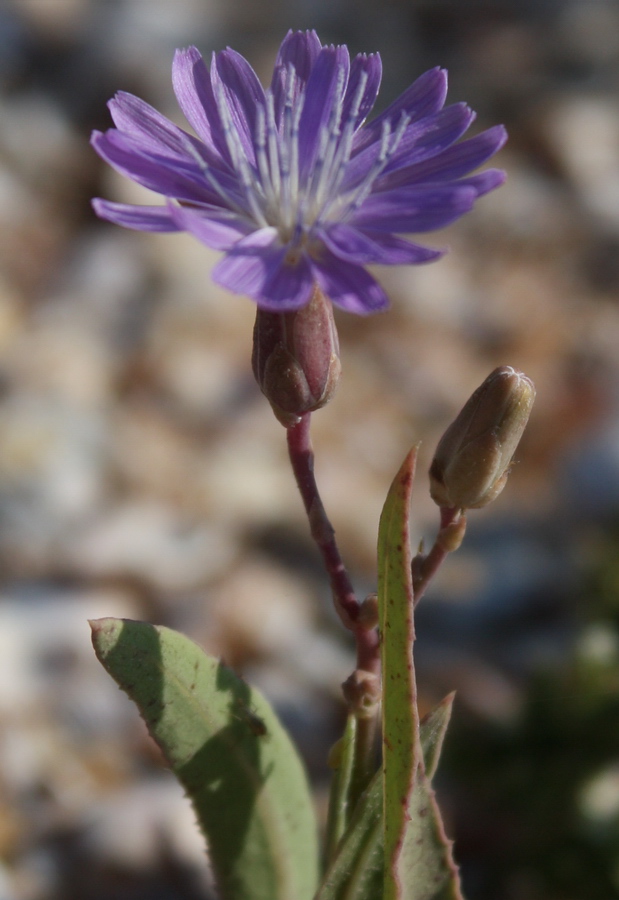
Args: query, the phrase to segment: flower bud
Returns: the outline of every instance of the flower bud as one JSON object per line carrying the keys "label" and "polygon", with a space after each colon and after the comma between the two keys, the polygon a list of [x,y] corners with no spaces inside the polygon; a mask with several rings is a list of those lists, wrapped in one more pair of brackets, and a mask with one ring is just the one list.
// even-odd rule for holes
{"label": "flower bud", "polygon": [[351,712],[358,718],[371,718],[375,714],[381,699],[381,692],[380,677],[374,673],[357,668],[342,685],[344,697]]}
{"label": "flower bud", "polygon": [[359,609],[359,615],[357,620],[358,624],[369,630],[377,627],[379,623],[379,610],[378,597],[376,593],[370,593],[362,602]]}
{"label": "flower bud", "polygon": [[296,424],[302,415],[325,406],[333,395],[340,375],[339,344],[331,303],[316,285],[307,305],[294,312],[276,313],[258,309],[254,328],[252,366],[258,384],[269,401],[278,420],[286,427]]}
{"label": "flower bud", "polygon": [[508,365],[494,370],[473,394],[440,440],[430,470],[431,496],[441,508],[481,508],[495,499],[505,486],[511,462],[528,420],[535,396],[535,389],[531,379]]}

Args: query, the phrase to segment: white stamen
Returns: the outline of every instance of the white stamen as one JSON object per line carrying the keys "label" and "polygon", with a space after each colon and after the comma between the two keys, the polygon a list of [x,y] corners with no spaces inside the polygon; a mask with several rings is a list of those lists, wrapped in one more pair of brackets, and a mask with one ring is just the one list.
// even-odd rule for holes
{"label": "white stamen", "polygon": [[198,164],[207,182],[227,206],[245,217],[251,216],[259,227],[273,226],[278,229],[281,240],[293,246],[303,245],[315,227],[336,218],[343,221],[359,208],[370,193],[377,178],[394,155],[411,119],[403,113],[394,132],[392,122],[383,120],[379,145],[373,161],[360,182],[343,196],[340,192],[351,158],[355,136],[360,125],[359,116],[369,80],[368,70],[361,71],[344,122],[342,118],[349,74],[343,65],[337,65],[336,79],[330,94],[331,105],[328,117],[315,137],[314,159],[307,160],[307,171],[300,173],[299,124],[306,99],[305,86],[298,80],[293,64],[288,64],[284,80],[284,107],[277,122],[273,90],[265,90],[266,103],[257,105],[254,141],[257,165],[250,163],[245,152],[243,138],[236,124],[222,84],[213,84],[224,138],[242,193],[234,201],[219,183],[216,176],[189,140],[186,144],[187,151]]}
{"label": "white stamen", "polygon": [[182,138],[184,148],[197,164],[207,183],[223,201],[226,207],[234,206],[235,210],[245,216],[247,211],[235,201],[230,193],[226,192],[224,188],[220,185],[211,169],[193,144],[189,136],[183,135]]}
{"label": "white stamen", "polygon": [[327,125],[320,130],[318,149],[316,153],[315,164],[308,190],[317,199],[324,185],[325,172],[328,174],[330,166],[340,134],[340,125],[345,88],[346,72],[341,65],[337,71],[337,77],[332,104]]}
{"label": "white stamen", "polygon": [[[391,135],[391,123],[385,120],[382,124],[381,142],[379,152],[373,164],[362,181],[354,190],[338,213],[338,217],[343,220],[360,207],[371,191],[375,181],[395,153],[405,131],[410,121],[410,116],[402,113],[396,132]],[[333,208],[333,204],[329,205],[329,210]]]}
{"label": "white stamen", "polygon": [[285,98],[285,106],[293,109],[295,105],[295,95],[297,83],[296,73],[293,64],[289,61],[286,71]]}
{"label": "white stamen", "polygon": [[238,131],[234,126],[222,85],[218,82],[215,88],[215,97],[223,128],[224,137],[234,165],[239,175],[250,210],[258,224],[265,228],[269,224],[264,214],[263,207],[263,195],[262,186],[252,170],[246,158],[244,149]]}
{"label": "white stamen", "polygon": [[281,175],[281,221],[285,235],[289,233],[300,218],[299,191],[299,123],[305,100],[305,96],[302,92],[295,100],[296,78],[292,64],[289,64],[286,88],[286,96],[280,145]]}
{"label": "white stamen", "polygon": [[272,182],[270,169],[266,149],[266,121],[264,108],[260,105],[257,106],[257,116],[256,155],[258,167],[264,193],[267,203],[273,207],[276,203],[276,189]]}
{"label": "white stamen", "polygon": [[269,146],[269,154],[271,177],[274,191],[279,194],[281,190],[280,170],[281,171],[279,156],[277,125],[275,119],[274,97],[272,93],[269,89],[266,93],[267,109],[267,131]]}
{"label": "white stamen", "polygon": [[368,80],[368,74],[364,71],[361,75],[343,130],[337,153],[333,162],[328,195],[332,198],[338,191],[344,176],[346,167],[350,157],[354,135],[356,131],[356,122],[360,107]]}
{"label": "white stamen", "polygon": [[300,186],[299,181],[300,177],[299,164],[299,139],[300,121],[304,103],[300,103],[297,108],[293,117],[290,144],[291,170],[291,183],[293,191],[298,195]]}

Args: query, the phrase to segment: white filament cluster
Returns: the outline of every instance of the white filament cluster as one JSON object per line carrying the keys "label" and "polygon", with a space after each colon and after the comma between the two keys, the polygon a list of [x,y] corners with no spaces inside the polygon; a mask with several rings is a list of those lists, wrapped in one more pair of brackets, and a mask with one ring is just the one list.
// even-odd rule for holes
{"label": "white filament cluster", "polygon": [[239,193],[234,195],[224,188],[195,145],[188,140],[187,149],[198,164],[208,184],[234,213],[250,219],[259,227],[276,227],[282,243],[301,248],[310,238],[313,230],[329,222],[346,220],[366,199],[376,179],[393,156],[411,119],[403,112],[396,128],[387,120],[383,121],[379,145],[367,170],[355,185],[342,192],[342,187],[353,150],[354,137],[359,127],[359,112],[368,80],[367,72],[362,72],[344,121],[343,116],[346,88],[346,71],[339,67],[328,120],[320,128],[312,158],[300,159],[300,125],[306,97],[304,86],[300,90],[294,67],[290,64],[286,72],[284,105],[280,127],[276,120],[274,95],[271,89],[265,90],[265,103],[257,105],[255,133],[253,139],[256,161],[254,166],[248,159],[221,84],[215,86],[215,97],[222,124],[223,135],[238,181]]}

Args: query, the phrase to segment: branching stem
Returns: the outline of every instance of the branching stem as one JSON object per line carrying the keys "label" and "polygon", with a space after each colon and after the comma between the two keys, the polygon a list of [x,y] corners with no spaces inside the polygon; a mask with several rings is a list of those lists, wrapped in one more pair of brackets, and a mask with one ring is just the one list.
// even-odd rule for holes
{"label": "branching stem", "polygon": [[334,529],[328,517],[319,493],[314,473],[314,455],[310,437],[310,413],[305,413],[297,424],[287,428],[288,449],[294,475],[307,513],[312,536],[321,553],[331,586],[336,610],[344,626],[354,634],[357,648],[357,668],[378,674],[380,670],[380,653],[378,633],[375,627],[369,627],[359,619],[361,606],[355,594],[353,587],[336,542]]}
{"label": "branching stem", "polygon": [[[353,633],[356,642],[357,660],[356,668],[380,676],[380,646],[378,630],[374,624],[368,625],[361,615],[361,605],[355,594],[352,584],[336,543],[335,531],[328,517],[319,493],[314,473],[314,455],[310,437],[310,413],[305,413],[297,424],[287,428],[288,449],[293,471],[307,514],[312,536],[320,551],[330,582],[336,610],[344,626]],[[375,765],[375,733],[377,722],[376,715],[369,717],[358,716],[354,736],[351,779],[347,790],[348,806],[350,813],[374,773]]]}
{"label": "branching stem", "polygon": [[441,518],[439,531],[434,544],[429,553],[425,557],[421,552],[413,559],[412,568],[414,602],[416,606],[449,553],[457,550],[463,539],[466,527],[466,518],[463,511],[457,508],[440,508]]}

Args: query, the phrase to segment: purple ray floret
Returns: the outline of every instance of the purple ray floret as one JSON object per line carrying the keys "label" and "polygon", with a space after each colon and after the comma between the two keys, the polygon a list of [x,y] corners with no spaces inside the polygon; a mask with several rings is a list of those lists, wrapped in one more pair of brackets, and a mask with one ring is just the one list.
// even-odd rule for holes
{"label": "purple ray floret", "polygon": [[139,98],[121,91],[108,104],[116,127],[92,136],[97,153],[120,173],[166,198],[164,206],[141,206],[93,200],[98,216],[126,227],[146,231],[188,231],[209,247],[225,252],[213,271],[214,281],[234,292],[249,295],[264,310],[286,312],[305,305],[316,282],[335,304],[361,315],[386,308],[386,294],[365,268],[368,264],[419,264],[439,258],[444,252],[414,243],[400,235],[428,232],[450,224],[472,208],[475,199],[502,184],[505,174],[496,168],[470,175],[504,144],[507,132],[500,125],[460,142],[475,116],[462,102],[446,107],[447,72],[438,68],[426,72],[379,116],[364,125],[377,96],[382,72],[379,54],[360,54],[351,61],[346,46],[322,46],[315,32],[289,32],[280,47],[270,87],[264,90],[248,61],[230,48],[214,55],[209,71],[196,47],[177,51],[173,65],[173,84],[178,103],[197,137],[184,131]]}

